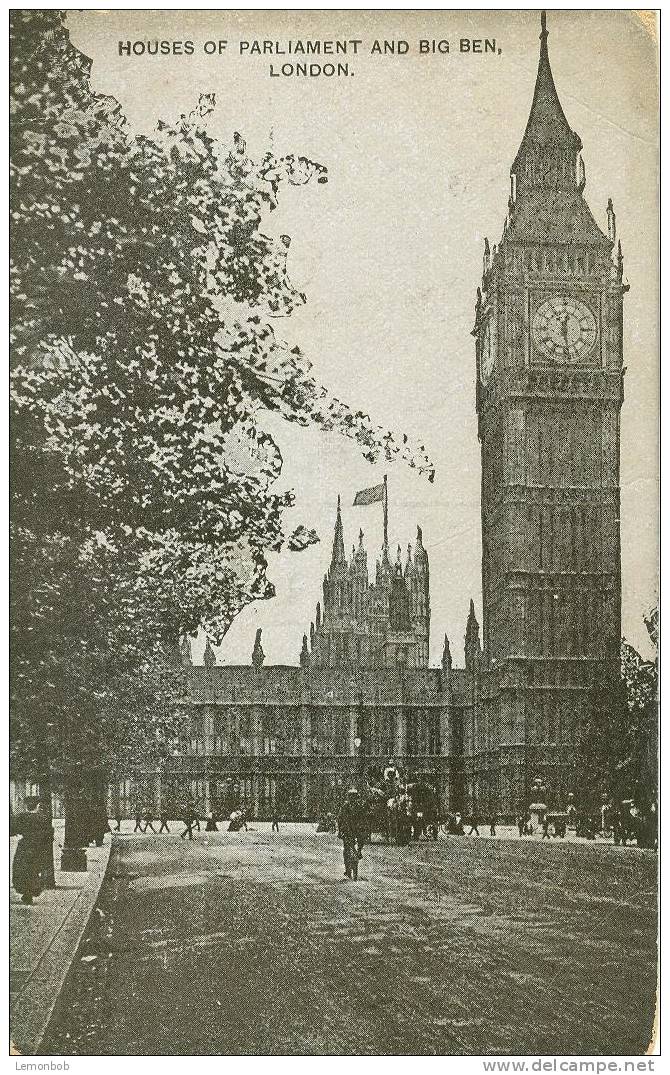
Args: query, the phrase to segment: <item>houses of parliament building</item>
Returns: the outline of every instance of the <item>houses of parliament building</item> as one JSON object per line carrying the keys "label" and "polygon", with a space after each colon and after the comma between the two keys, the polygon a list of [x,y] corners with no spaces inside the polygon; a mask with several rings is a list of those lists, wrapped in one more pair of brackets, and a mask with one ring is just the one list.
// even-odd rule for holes
{"label": "houses of parliament building", "polygon": [[371,573],[362,532],[350,557],[346,555],[341,507],[337,506],[331,558],[313,624],[296,648],[296,666],[266,666],[259,633],[248,667],[217,666],[209,644],[203,666],[191,666],[188,643],[183,648],[190,730],[165,774],[124,781],[120,790],[126,810],[150,792],[156,806],[170,809],[186,797],[221,813],[241,802],[258,818],[277,811],[295,817],[314,818],[338,801],[346,787],[374,777],[391,757],[412,777],[424,777],[437,787],[444,809],[492,811],[509,818],[526,806],[534,779],[542,777],[552,806],[559,809],[579,782],[583,739],[592,734],[618,680],[620,639],[619,420],[623,394],[623,260],[611,201],[602,231],[587,205],[580,137],[570,128],[554,85],[543,16],[537,77],[528,122],[512,167],[508,209],[499,243],[485,246],[473,328],[478,431],[481,448],[482,633],[472,603],[465,624],[465,668],[454,668],[447,638],[440,667],[428,666],[431,624],[429,559],[420,528],[413,549],[391,553],[386,539]]}

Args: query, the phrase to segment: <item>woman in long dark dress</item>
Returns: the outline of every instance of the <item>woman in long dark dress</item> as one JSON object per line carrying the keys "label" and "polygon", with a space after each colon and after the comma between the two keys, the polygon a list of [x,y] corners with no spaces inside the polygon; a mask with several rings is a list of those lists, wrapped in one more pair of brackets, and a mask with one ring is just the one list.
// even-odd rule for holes
{"label": "woman in long dark dress", "polygon": [[54,835],[51,823],[41,812],[39,800],[35,797],[28,797],[26,801],[26,810],[16,815],[12,820],[10,828],[11,835],[17,835],[21,837],[15,853],[12,868],[12,885],[21,896],[22,902],[29,904],[43,891],[42,874],[46,864],[47,855],[51,853],[51,847]]}

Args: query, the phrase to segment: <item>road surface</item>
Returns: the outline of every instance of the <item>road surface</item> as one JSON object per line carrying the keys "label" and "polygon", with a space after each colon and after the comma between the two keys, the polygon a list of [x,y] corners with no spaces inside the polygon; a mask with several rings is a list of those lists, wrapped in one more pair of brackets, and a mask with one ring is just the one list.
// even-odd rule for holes
{"label": "road surface", "polygon": [[406,848],[376,844],[365,849],[358,883],[344,878],[340,841],[307,825],[283,825],[279,836],[258,822],[250,832],[199,834],[191,845],[177,836],[117,837],[93,926],[48,1049],[65,1055],[162,1054],[624,1054],[645,1052],[652,1035],[656,953],[656,857],[653,852],[602,845],[450,837]]}

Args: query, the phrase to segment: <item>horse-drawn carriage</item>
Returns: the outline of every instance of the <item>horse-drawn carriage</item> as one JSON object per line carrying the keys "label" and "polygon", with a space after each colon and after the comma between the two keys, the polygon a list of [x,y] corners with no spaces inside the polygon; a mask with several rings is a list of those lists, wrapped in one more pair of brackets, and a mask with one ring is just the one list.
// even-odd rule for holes
{"label": "horse-drawn carriage", "polygon": [[437,840],[439,825],[439,805],[435,790],[428,784],[422,781],[404,784],[394,781],[385,781],[383,787],[368,787],[363,797],[364,808],[369,825],[368,836],[371,841],[373,835],[378,834],[387,842],[407,845],[412,839],[419,840],[422,836]]}

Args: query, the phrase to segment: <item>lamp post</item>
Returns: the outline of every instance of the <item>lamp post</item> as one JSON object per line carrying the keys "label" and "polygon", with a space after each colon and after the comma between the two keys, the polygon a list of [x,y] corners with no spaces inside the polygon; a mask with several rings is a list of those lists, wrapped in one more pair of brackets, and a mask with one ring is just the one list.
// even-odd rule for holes
{"label": "lamp post", "polygon": [[356,749],[356,764],[357,782],[361,785],[358,790],[362,793],[363,775],[363,762],[361,753],[362,739],[358,734],[354,739],[354,745]]}

